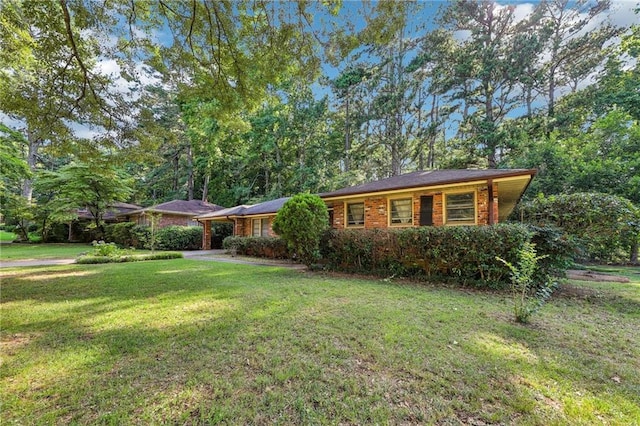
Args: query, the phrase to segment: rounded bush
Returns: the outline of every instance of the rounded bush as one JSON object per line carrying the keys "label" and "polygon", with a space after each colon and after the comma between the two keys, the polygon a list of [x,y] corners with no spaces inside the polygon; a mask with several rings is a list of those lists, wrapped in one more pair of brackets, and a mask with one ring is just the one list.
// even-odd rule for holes
{"label": "rounded bush", "polygon": [[309,265],[320,258],[319,245],[322,235],[329,226],[328,217],[328,211],[325,203],[319,196],[306,193],[295,195],[286,202],[275,217],[273,224],[273,230],[285,241],[291,249],[304,264]]}

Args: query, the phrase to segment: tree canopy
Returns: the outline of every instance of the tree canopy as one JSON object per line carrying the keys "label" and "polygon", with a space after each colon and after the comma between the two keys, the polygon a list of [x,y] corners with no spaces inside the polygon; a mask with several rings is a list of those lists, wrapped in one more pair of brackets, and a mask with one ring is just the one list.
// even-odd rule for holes
{"label": "tree canopy", "polygon": [[[0,104],[3,213],[11,220],[34,220],[52,200],[46,182],[61,172],[82,185],[84,177],[68,168],[91,164],[90,171],[111,173],[123,187],[118,199],[148,205],[174,199],[200,199],[229,206],[306,192],[319,192],[424,168],[509,167],[537,168],[539,172],[525,197],[595,191],[618,195],[640,204],[638,64],[639,25],[620,27],[610,20],[614,11],[609,1],[544,0],[535,4],[458,0],[442,4],[438,10],[423,2],[293,2],[185,0],[142,1],[134,0],[7,0],[0,5]],[[108,157],[108,167],[95,166]]]}

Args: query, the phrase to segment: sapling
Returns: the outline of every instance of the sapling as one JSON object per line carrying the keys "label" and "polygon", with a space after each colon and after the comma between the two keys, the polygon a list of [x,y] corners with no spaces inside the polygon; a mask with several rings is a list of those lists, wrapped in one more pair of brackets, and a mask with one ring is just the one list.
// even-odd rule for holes
{"label": "sapling", "polygon": [[497,257],[495,258],[507,266],[511,271],[511,291],[514,302],[514,312],[516,321],[522,323],[528,323],[531,316],[539,310],[551,295],[556,283],[547,276],[542,283],[535,282],[535,273],[538,267],[538,261],[547,257],[548,255],[538,256],[535,248],[535,244],[527,241],[518,252],[518,264],[514,265],[504,259]]}

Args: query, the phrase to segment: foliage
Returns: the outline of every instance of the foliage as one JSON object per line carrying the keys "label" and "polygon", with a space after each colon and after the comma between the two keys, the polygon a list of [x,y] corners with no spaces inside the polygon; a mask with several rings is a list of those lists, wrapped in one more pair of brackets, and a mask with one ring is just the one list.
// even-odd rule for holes
{"label": "foliage", "polygon": [[157,231],[157,248],[160,250],[196,250],[202,248],[202,239],[203,229],[199,226],[177,226],[173,225],[162,228]]}
{"label": "foliage", "polygon": [[159,213],[151,212],[147,212],[149,220],[149,232],[148,247],[153,253],[157,245],[157,241],[158,225],[162,215]]}
{"label": "foliage", "polygon": [[124,254],[124,250],[120,249],[115,243],[106,243],[102,241],[95,241],[92,243],[93,249],[91,255],[101,257],[118,257],[123,254]]}
{"label": "foliage", "polygon": [[289,259],[293,254],[285,240],[278,237],[243,237],[231,236],[224,239],[223,244],[223,248],[228,251],[235,254],[276,259]]}
{"label": "foliage", "polygon": [[16,238],[16,234],[12,232],[4,230],[0,230],[0,242],[11,242],[15,240]]}
{"label": "foliage", "polygon": [[538,256],[535,248],[535,244],[528,242],[518,251],[518,260],[516,265],[499,257],[495,258],[504,264],[511,270],[511,291],[514,303],[514,313],[516,321],[523,323],[528,323],[532,315],[537,312],[551,295],[556,285],[549,276],[543,283],[535,283],[536,270],[538,269],[538,262],[549,255]]}
{"label": "foliage", "polygon": [[319,245],[322,234],[329,227],[327,206],[318,195],[304,194],[297,194],[288,200],[278,212],[273,222],[273,231],[283,239],[294,253],[305,265],[309,266],[320,257]]}
{"label": "foliage", "polygon": [[143,225],[136,225],[131,228],[130,232],[132,239],[132,246],[136,248],[143,248],[147,249],[150,248],[151,230],[149,226]]}
{"label": "foliage", "polygon": [[103,234],[103,218],[108,209],[116,202],[126,200],[131,193],[131,181],[112,165],[104,164],[108,159],[103,157],[101,161],[81,162],[74,162],[61,167],[58,171],[43,171],[39,173],[35,182],[35,187],[40,194],[46,194],[47,200],[43,205],[47,210],[45,216],[49,223],[65,222],[77,215],[77,208],[86,208],[92,217],[92,224],[99,234]]}
{"label": "foliage", "polygon": [[523,203],[518,207],[519,215],[525,222],[540,226],[553,225],[563,229],[580,243],[584,249],[583,258],[592,260],[613,261],[628,260],[637,248],[640,236],[640,209],[624,198],[612,195],[597,193],[577,193],[566,195],[560,195],[545,197],[541,195],[533,200]]}
{"label": "foliage", "polygon": [[115,263],[123,263],[144,261],[153,260],[163,260],[184,258],[183,257],[182,253],[176,252],[161,252],[163,253],[140,254],[126,254],[115,256],[83,255],[76,259],[76,263],[81,264],[92,264]]}
{"label": "foliage", "polygon": [[569,242],[553,232],[546,232],[539,228],[534,229],[518,224],[500,224],[493,226],[471,227],[425,227],[396,230],[377,229],[369,230],[332,230],[323,238],[322,253],[329,268],[335,270],[403,276],[412,275],[424,275],[430,280],[441,280],[487,288],[502,288],[508,283],[508,272],[495,257],[499,257],[515,263],[519,252],[532,238],[543,241],[542,248],[553,250],[548,262],[540,265],[539,274],[543,276],[562,273],[569,262],[571,251]]}
{"label": "foliage", "polygon": [[[115,243],[123,247],[136,247],[134,236],[132,232],[133,228],[137,225],[133,222],[118,222],[120,223],[109,224],[105,226],[105,240],[111,242]],[[136,248],[142,248],[141,246]]]}

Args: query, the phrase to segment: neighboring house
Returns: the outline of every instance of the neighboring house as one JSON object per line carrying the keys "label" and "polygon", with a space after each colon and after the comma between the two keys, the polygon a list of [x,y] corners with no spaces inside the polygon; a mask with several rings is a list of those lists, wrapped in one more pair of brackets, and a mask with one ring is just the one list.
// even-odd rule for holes
{"label": "neighboring house", "polygon": [[[119,202],[116,202],[107,208],[107,209],[103,216],[104,223],[114,223],[128,220],[128,215],[133,211],[141,209],[141,206],[137,205]],[[87,208],[77,209],[78,220],[94,221],[95,219],[92,213]]]}
{"label": "neighboring house", "polygon": [[161,215],[157,227],[162,228],[172,225],[189,226],[201,226],[200,222],[194,219],[194,217],[224,209],[224,207],[203,201],[197,200],[192,200],[188,201],[182,200],[175,200],[148,207],[135,210],[127,213],[128,220],[136,223],[139,225],[150,225],[150,213]]}
{"label": "neighboring house", "polygon": [[[493,169],[489,170],[446,170],[418,171],[318,195],[326,202],[330,216],[330,225],[335,229],[397,228],[423,226],[478,225],[494,224],[505,220],[515,207],[536,172],[528,169],[514,169],[506,170]],[[274,235],[271,226],[274,217],[288,198],[281,198],[252,206],[240,206],[197,217],[204,225],[205,233],[204,247],[207,248],[207,234],[212,221],[232,221],[234,225],[234,235],[243,236]]]}
{"label": "neighboring house", "polygon": [[[68,241],[84,241],[93,237],[85,232],[86,227],[95,221],[93,214],[86,208],[77,209],[77,218],[70,224]],[[131,212],[141,209],[141,206],[126,203],[116,202],[107,209],[103,216],[103,221],[106,223],[115,223],[129,220],[129,216]]]}
{"label": "neighboring house", "polygon": [[211,249],[211,221],[224,222],[231,222],[234,224],[233,235],[238,236],[275,236],[272,227],[272,223],[275,216],[279,210],[290,197],[285,197],[253,205],[242,205],[217,211],[209,214],[201,215],[195,218],[204,224],[203,240],[203,249]]}

